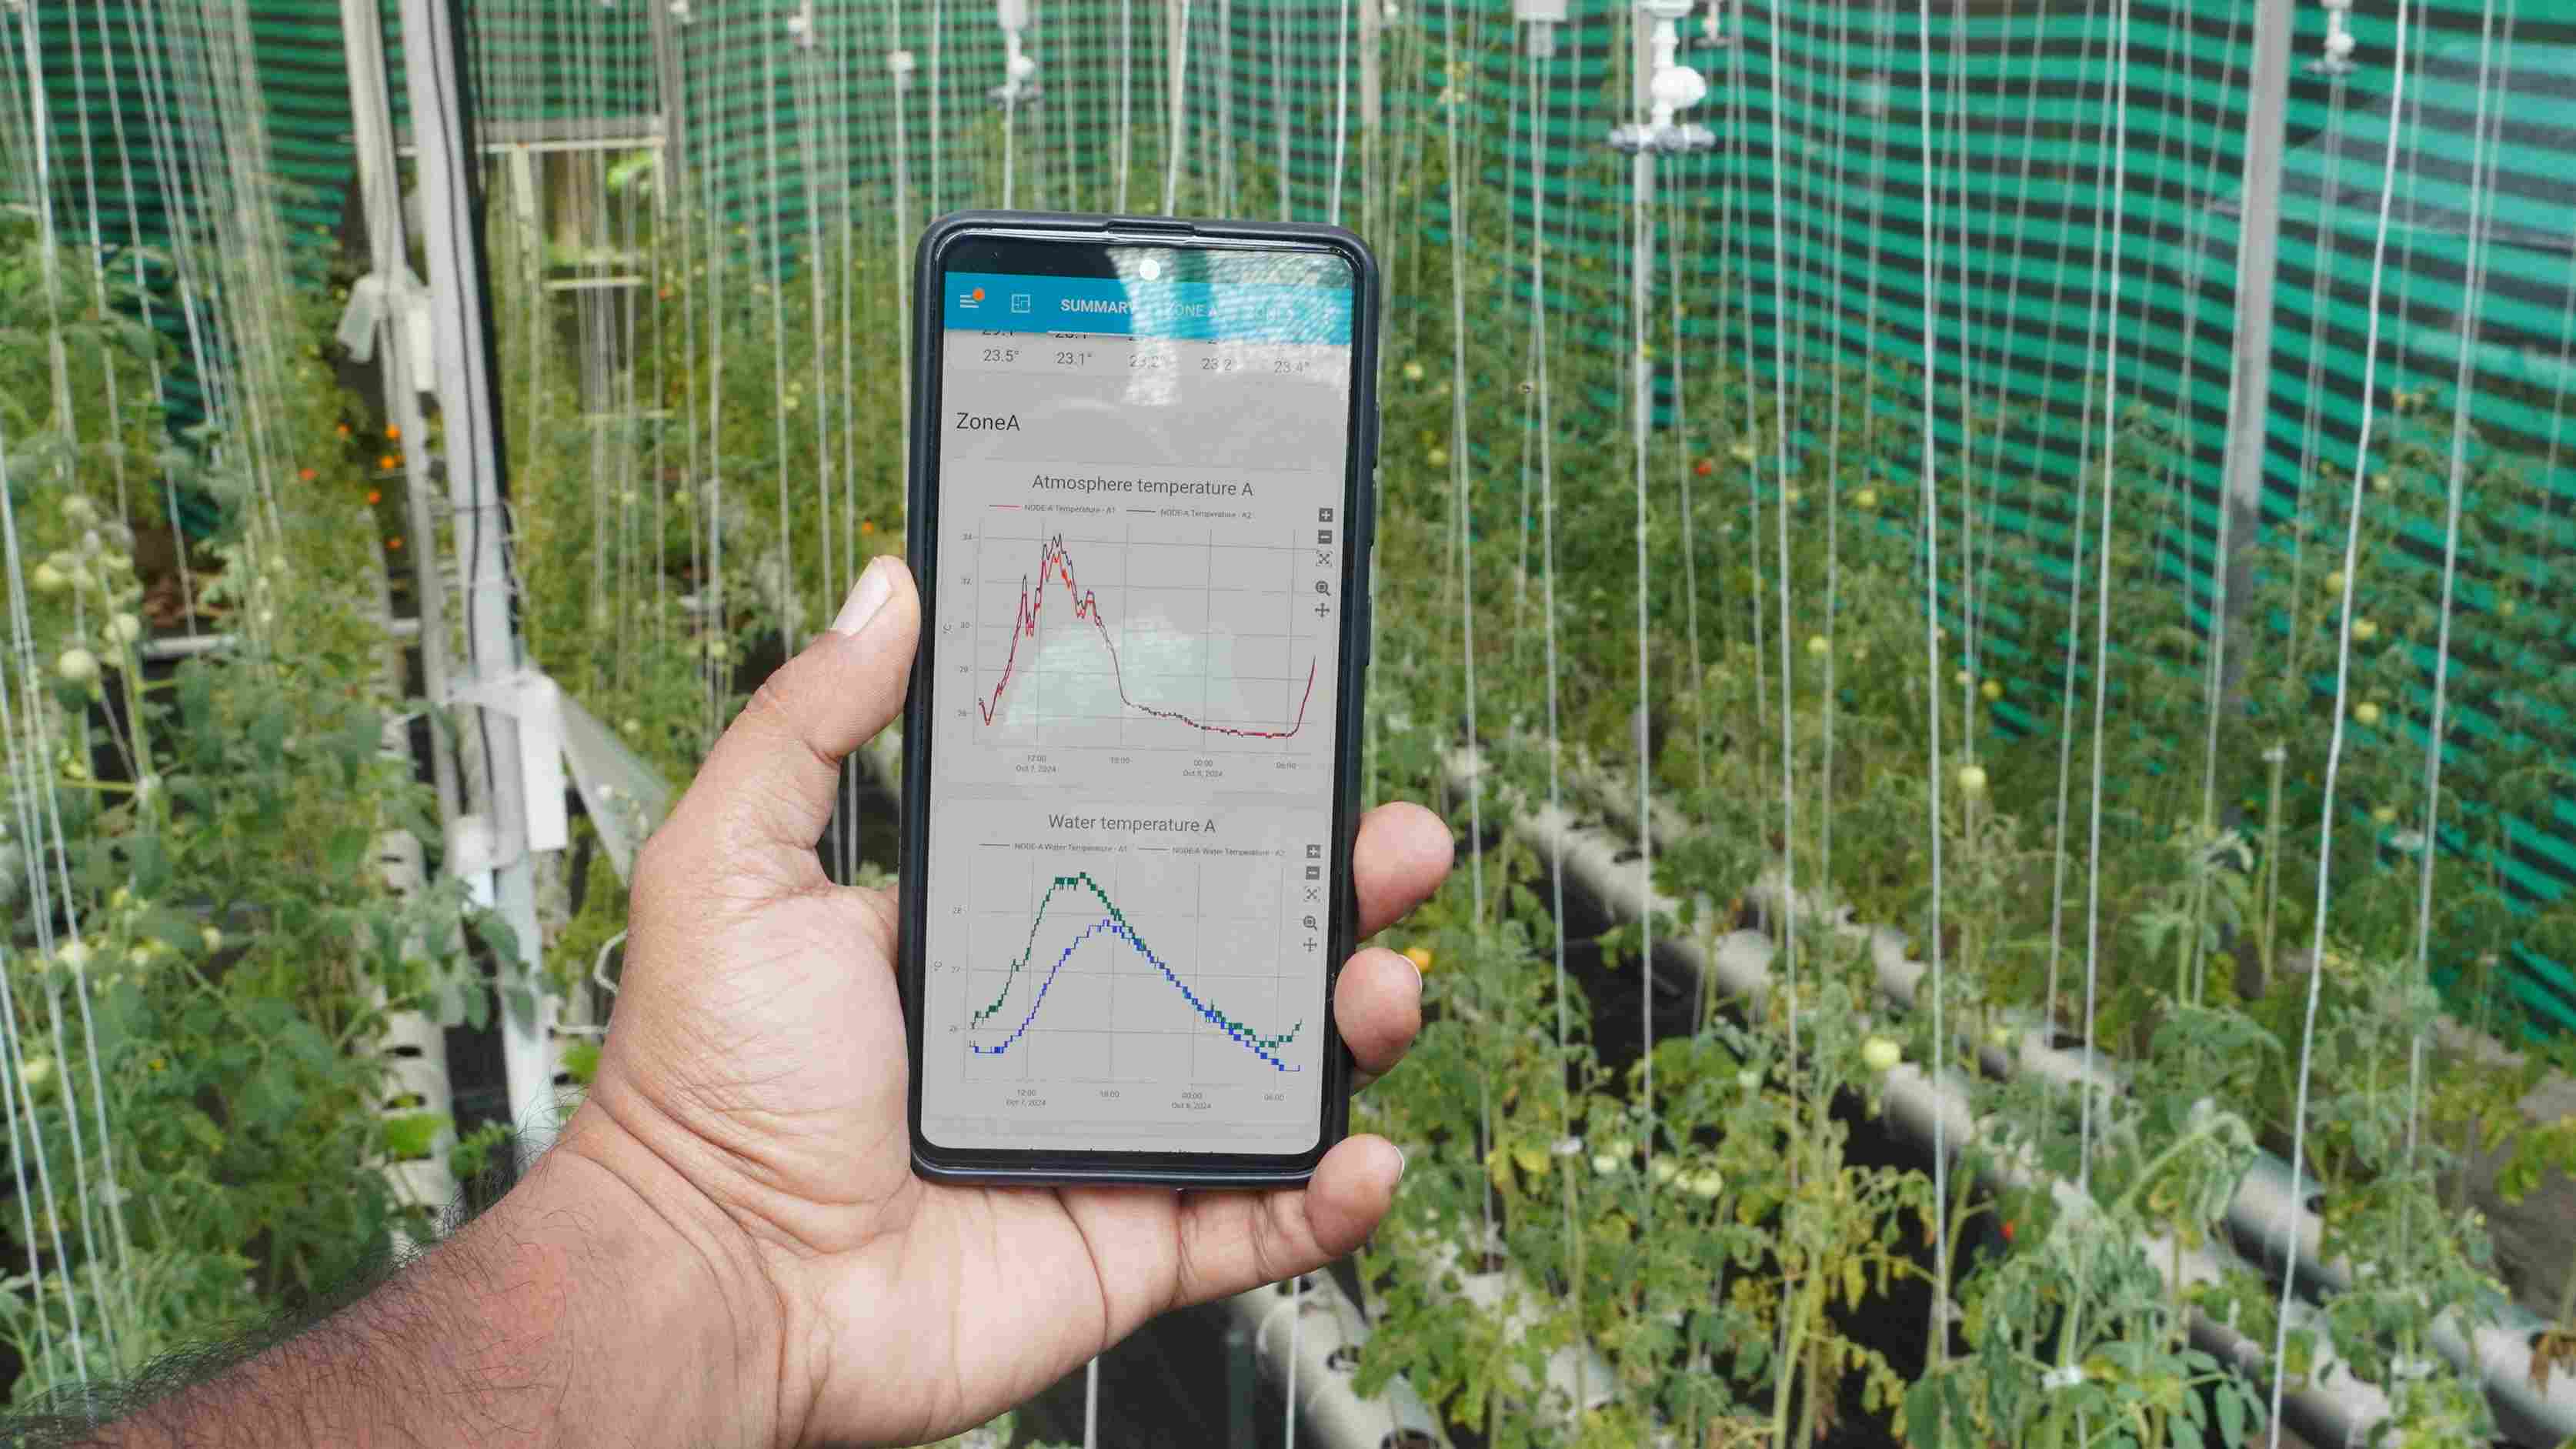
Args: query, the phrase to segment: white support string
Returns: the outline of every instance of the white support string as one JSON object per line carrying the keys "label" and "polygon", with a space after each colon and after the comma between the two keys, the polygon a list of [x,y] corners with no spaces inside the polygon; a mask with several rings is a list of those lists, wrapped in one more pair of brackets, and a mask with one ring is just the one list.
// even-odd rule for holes
{"label": "white support string", "polygon": [[[1779,310],[1773,325],[1775,352],[1772,388],[1777,620],[1773,631],[1779,675],[1779,805],[1781,810],[1780,891],[1782,924],[1777,945],[1786,992],[1788,1018],[1794,1022],[1800,1013],[1797,937],[1803,913],[1797,895],[1796,851],[1794,693],[1791,611],[1789,396],[1793,384],[1789,351],[1794,289],[1790,284],[1785,222],[1786,205],[1784,179],[1787,138],[1781,118],[1786,98],[1773,97],[1771,191],[1774,297]],[[1776,84],[1785,71],[1784,33],[1788,24],[1784,6],[1774,4],[1770,16],[1771,69]],[[1641,802],[1640,837],[1649,836]],[[1827,1107],[1820,1101],[1813,1106],[1820,1118]],[[1926,325],[1927,350],[1933,335]],[[1758,555],[1763,541],[1752,540]]]}
{"label": "white support string", "polygon": [[1176,214],[1179,181],[1187,133],[1186,86],[1190,27],[1190,0],[1167,0],[1168,101],[1165,134],[1165,170],[1162,194],[1162,210],[1165,215]]}
{"label": "white support string", "polygon": [[[2454,380],[2453,419],[2447,464],[2444,539],[2431,709],[2425,749],[2423,810],[2419,832],[2415,941],[2413,947],[2414,985],[2431,990],[2429,946],[2432,929],[2434,866],[2441,849],[2441,772],[2448,731],[2448,692],[2463,499],[2466,479],[2480,312],[2487,281],[2489,226],[2481,219],[2480,196],[2491,195],[2497,138],[2489,128],[2495,12],[2494,0],[2485,0],[2482,10],[2472,166],[2466,206],[2469,233],[2459,335],[2459,360]],[[2410,1034],[2405,1110],[2404,1172],[2410,1180],[2417,1171],[2427,1034],[2420,1028]],[[2415,1199],[2411,1193],[2402,1198],[2401,1245],[2411,1259]],[[2505,0],[2504,71],[2509,77],[2516,9],[2514,0]],[[2495,106],[2493,124],[2500,128],[2503,105]],[[2348,584],[2347,595],[2358,593],[2357,584]]]}
{"label": "white support string", "polygon": [[[1348,138],[1348,53],[1352,0],[1341,0],[1340,17],[1336,30],[1335,73],[1335,111],[1333,157],[1330,189],[1327,200],[1327,217],[1330,224],[1338,226],[1341,222],[1345,164]],[[1376,184],[1373,175],[1370,184]]]}
{"label": "white support string", "polygon": [[[1118,140],[1115,164],[1116,210],[1122,214],[1128,210],[1133,144],[1133,0],[1120,0],[1118,53],[1119,61]],[[898,9],[902,0],[894,0]]]}
{"label": "white support string", "polygon": [[[9,580],[9,649],[17,664],[17,694],[26,707],[25,749],[9,705],[10,691],[0,680],[0,737],[7,740],[19,837],[26,842],[30,865],[29,918],[34,922],[38,957],[49,966],[58,955],[43,855],[52,846],[55,876],[67,886],[61,907],[69,946],[81,946],[78,916],[67,887],[71,879],[57,812],[48,797],[40,810],[36,793],[51,797],[53,746],[44,725],[45,696],[34,644],[16,514],[7,475],[5,438],[0,438],[0,557]],[[42,1248],[35,1233],[20,1158],[22,1140],[32,1147],[55,1264],[64,1277],[64,1296],[74,1377],[86,1383],[89,1373],[78,1294],[74,1289],[47,1149],[30,1086],[27,1095],[25,1133],[15,1127],[16,1091],[7,1090],[6,1101],[12,1112],[11,1152],[31,1273],[42,1278]],[[6,1038],[6,1082],[28,1087],[15,995],[8,971],[0,971],[0,1038]],[[50,1313],[39,1303],[35,1311],[49,1375],[54,1374]],[[86,993],[86,974],[75,973],[76,989]],[[77,1109],[65,1113],[77,1128]],[[99,1261],[93,1247],[88,1260]],[[50,246],[50,229],[42,234]]]}
{"label": "white support string", "polygon": [[[2119,420],[2118,397],[2120,303],[2124,230],[2121,214],[2126,180],[2128,71],[2131,0],[2116,0],[2113,66],[2115,92],[2112,144],[2112,223],[2107,227],[2109,258],[2104,277],[2105,350],[2102,395],[2103,455],[2101,461],[2101,543],[2097,558],[2091,801],[2087,855],[2087,936],[2085,966],[2084,1058],[2089,1072],[2094,1057],[2100,957],[2101,843],[2105,767],[2105,732],[2111,658],[2108,647]],[[2082,1090],[2078,1190],[2089,1192],[2096,1095],[2088,1080]]]}
{"label": "white support string", "polygon": [[[2359,410],[2344,543],[2334,699],[2335,711],[2322,787],[2314,915],[2296,1081],[2288,1192],[2284,1199],[2284,1213],[2297,1211],[2304,1198],[2304,1154],[2316,1023],[2319,1010],[2331,898],[2332,848],[2341,765],[2348,722],[2354,600],[2358,594],[2360,516],[2367,483],[2375,417],[2380,316],[2406,84],[2407,30],[2410,0],[2398,0],[2392,49],[2389,116],[2368,293],[2362,374],[2357,391]],[[2268,1440],[2270,1449],[2278,1449],[2287,1376],[2290,1306],[2296,1296],[2299,1254],[2285,1256],[2274,1344]],[[2279,1227],[2285,1241],[2295,1225],[2285,1221]]]}
{"label": "white support string", "polygon": [[[2224,706],[2230,603],[2229,561],[2234,549],[2235,503],[2221,491],[2213,549],[2212,594],[2203,681],[2205,717],[2201,825],[2204,836],[2214,837],[2217,829],[2218,753],[2219,724]],[[2184,373],[2177,383],[2177,409],[2185,406],[2200,320],[2199,307],[2185,307],[2182,353]],[[2242,8],[2232,2],[2219,92],[2224,95],[2233,91]],[[2196,904],[2188,949],[2192,955],[2191,1002],[2202,999],[2202,905]],[[2220,147],[2214,127],[2206,156],[2202,195],[2218,195]],[[2232,404],[2268,409],[2269,398],[2247,398],[2240,386],[2240,358],[2230,358],[2229,395]],[[2179,486],[2190,470],[2187,457],[2178,455],[2167,463]],[[2189,72],[2189,31],[2186,26],[2180,39],[2184,47],[2183,71]],[[2183,575],[2189,576],[2189,559],[2183,559]]]}
{"label": "white support string", "polygon": [[[1553,533],[1555,506],[1553,491],[1552,416],[1548,366],[1546,181],[1540,148],[1534,144],[1530,156],[1531,225],[1530,268],[1532,281],[1530,310],[1540,535],[1541,610],[1546,672],[1546,727],[1549,807],[1552,815],[1562,809],[1559,671]],[[1566,1056],[1570,1031],[1565,970],[1564,863],[1561,837],[1552,837],[1550,868],[1557,1046],[1560,1061]],[[1539,54],[1530,54],[1530,85],[1540,134],[1544,135],[1549,108]]]}
{"label": "white support string", "polygon": [[[1702,698],[1701,707],[1693,710],[1693,741],[1698,787],[1705,798],[1711,783],[1709,754],[1710,710],[1705,707],[1705,662],[1698,605],[1697,546],[1693,508],[1693,477],[1696,465],[1691,456],[1687,403],[1681,238],[1684,234],[1679,197],[1668,200],[1668,229],[1676,243],[1666,249],[1673,386],[1673,465],[1678,487],[1685,634],[1692,694]],[[1704,174],[1707,152],[1698,155]],[[1687,189],[1694,195],[1704,187],[1695,185]],[[1649,823],[1641,819],[1639,829],[1646,829]]]}
{"label": "white support string", "polygon": [[[1466,269],[1465,234],[1469,221],[1469,203],[1460,169],[1459,118],[1465,99],[1458,89],[1456,0],[1444,0],[1445,71],[1453,77],[1445,118],[1451,276],[1452,348],[1450,470],[1451,507],[1458,561],[1459,611],[1465,726],[1470,749],[1478,747],[1474,569],[1472,557],[1472,512],[1468,491],[1467,464],[1470,448],[1466,409],[1469,380],[1466,365]],[[1470,776],[1469,803],[1470,840],[1479,844],[1468,852],[1473,920],[1480,929],[1484,921],[1484,892],[1481,770]]]}
{"label": "white support string", "polygon": [[[2089,387],[2082,393],[2079,438],[2085,440],[2071,492],[2076,506],[2068,584],[2068,611],[2062,663],[2057,786],[2051,841],[2053,862],[2049,943],[2042,1008],[2043,1018],[2053,1033],[2059,1021],[2058,1004],[2064,961],[2066,914],[2067,837],[2072,795],[2072,748],[2076,736],[2077,666],[2084,596],[2084,534],[2096,395]],[[2093,358],[2104,311],[2099,285],[2089,288],[2084,358]],[[2060,242],[2056,282],[2049,309],[2052,316],[2063,310],[2065,289],[2064,243]],[[2085,275],[2102,278],[2103,228],[2094,228],[2092,262]],[[2089,65],[2096,7],[2088,0],[2083,65]],[[2040,1109],[2043,1122],[2054,1109],[2055,1082],[2044,1079]],[[2106,524],[2100,546],[2107,551],[2110,541]]]}
{"label": "white support string", "polygon": [[[1631,414],[1632,475],[1635,493],[1634,545],[1636,566],[1637,700],[1633,732],[1636,785],[1639,899],[1646,904],[1639,916],[1640,1012],[1642,1054],[1639,1062],[1643,1165],[1651,1171],[1655,1149],[1654,1079],[1653,844],[1651,822],[1651,605],[1649,557],[1648,442],[1652,404],[1652,370],[1645,339],[1653,239],[1654,157],[1641,145],[1631,159],[1630,225],[1633,230],[1627,351],[1632,383]],[[1632,7],[1628,62],[1633,68],[1644,65],[1643,13]],[[1632,85],[1635,122],[1646,122],[1643,76]],[[1651,1230],[1653,1202],[1650,1195],[1641,1201],[1641,1222]]]}
{"label": "white support string", "polygon": [[[1925,269],[1922,290],[1923,369],[1920,456],[1921,460],[1924,614],[1928,710],[1926,805],[1928,820],[1930,912],[1926,933],[1931,999],[1931,1080],[1938,1086],[1940,1063],[1949,1053],[1942,1012],[1944,999],[1942,804],[1946,781],[1942,767],[1939,600],[1939,530],[1936,415],[1939,355],[1938,300],[1940,281],[1939,187],[1925,201],[1922,239]],[[1946,1349],[1949,1284],[1946,1219],[1948,1197],[1945,1113],[1933,1114],[1934,1231],[1935,1266],[1927,1331],[1927,1353],[1938,1364]],[[1935,175],[1932,130],[1930,0],[1917,0],[1922,65],[1919,76],[1921,161],[1927,175]]]}

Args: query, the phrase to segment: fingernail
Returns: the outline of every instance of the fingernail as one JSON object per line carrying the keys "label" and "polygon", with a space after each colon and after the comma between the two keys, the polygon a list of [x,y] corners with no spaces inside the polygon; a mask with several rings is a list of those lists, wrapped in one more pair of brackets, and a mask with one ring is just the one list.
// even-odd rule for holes
{"label": "fingernail", "polygon": [[1399,1145],[1395,1149],[1398,1154],[1398,1163],[1397,1180],[1400,1182],[1404,1176],[1408,1161],[1406,1153]]}
{"label": "fingernail", "polygon": [[889,557],[881,556],[871,562],[856,582],[831,626],[833,632],[844,635],[856,635],[881,610],[893,593],[892,563]]}

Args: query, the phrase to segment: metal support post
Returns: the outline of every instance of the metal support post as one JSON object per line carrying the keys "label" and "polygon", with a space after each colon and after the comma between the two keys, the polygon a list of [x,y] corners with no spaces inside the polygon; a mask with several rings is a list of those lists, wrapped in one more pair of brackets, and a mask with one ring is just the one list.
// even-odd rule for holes
{"label": "metal support post", "polygon": [[2250,542],[2261,525],[2260,501],[2269,422],[2276,280],[2289,73],[2296,18],[2295,0],[2258,0],[2253,29],[2255,48],[2249,93],[2236,290],[2236,318],[2218,541],[2217,599],[2213,601],[2213,648],[2219,651],[2221,698],[2240,704],[2245,649],[2228,649],[2231,640],[2242,642],[2252,594]]}
{"label": "metal support post", "polygon": [[449,832],[448,868],[468,878],[476,897],[510,928],[517,959],[499,962],[502,1037],[510,1117],[519,1134],[524,1161],[554,1136],[556,1049],[550,1029],[561,1004],[543,985],[519,721],[490,703],[523,669],[510,576],[498,388],[489,343],[488,279],[476,190],[481,159],[466,142],[469,68],[460,46],[453,0],[403,0],[401,11],[408,89],[417,147],[446,477],[465,595],[466,669],[449,694],[474,693],[469,740],[475,796]]}
{"label": "metal support post", "polygon": [[[415,297],[407,284],[407,254],[379,14],[370,0],[342,0],[340,8],[351,100],[356,159],[372,274],[385,301],[375,330],[387,416],[401,432],[405,490],[425,692],[430,699],[441,698],[449,681],[444,587],[436,566],[438,542],[429,495],[425,421],[418,394],[424,379],[415,367]],[[446,734],[430,730],[433,775],[442,821],[453,817],[460,805],[455,760]]]}
{"label": "metal support post", "polygon": [[[342,0],[340,9],[369,267],[380,300],[374,340],[387,417],[401,432],[406,504],[424,691],[431,700],[441,697],[448,682],[444,584],[437,570],[438,541],[429,499],[425,426],[414,354],[417,296],[410,285],[379,10],[370,0]],[[392,1063],[392,1099],[418,1098],[416,1105],[385,1108],[387,1116],[429,1112],[453,1120],[453,1102],[444,1034],[425,1013],[405,1010],[387,1017],[384,1038]],[[425,1158],[392,1164],[389,1172],[406,1198],[441,1214],[456,1191],[442,1146]],[[423,842],[400,830],[388,833],[378,852],[389,888],[407,896],[423,887]],[[427,733],[441,824],[455,817],[460,805],[456,764],[447,734],[433,724]],[[403,686],[388,578],[379,570],[379,609],[388,626],[387,681],[398,697]],[[387,720],[386,749],[403,750],[408,731],[399,719]]]}

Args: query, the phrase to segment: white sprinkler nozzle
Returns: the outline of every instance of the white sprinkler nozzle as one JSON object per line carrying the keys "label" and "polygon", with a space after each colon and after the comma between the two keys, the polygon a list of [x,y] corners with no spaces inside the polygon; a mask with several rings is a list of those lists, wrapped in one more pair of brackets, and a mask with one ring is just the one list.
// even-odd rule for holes
{"label": "white sprinkler nozzle", "polygon": [[1004,83],[990,91],[992,97],[1009,105],[1036,99],[1038,90],[1033,80],[1040,66],[1026,51],[1023,32],[1032,24],[1032,0],[997,0],[997,17],[1005,42]]}
{"label": "white sprinkler nozzle", "polygon": [[913,52],[906,49],[899,49],[889,53],[886,59],[887,70],[898,77],[907,77],[917,69],[917,61]]}
{"label": "white sprinkler nozzle", "polygon": [[689,0],[669,0],[668,12],[675,22],[685,26],[691,22],[692,16]]}
{"label": "white sprinkler nozzle", "polygon": [[801,49],[812,49],[816,39],[815,28],[810,6],[788,17],[786,23],[786,29],[791,42]]}
{"label": "white sprinkler nozzle", "polygon": [[1650,43],[1652,68],[1646,92],[1651,109],[1647,128],[1658,144],[1667,144],[1675,131],[1676,112],[1695,104],[1707,94],[1707,82],[1696,70],[1678,63],[1679,39],[1678,22],[1690,13],[1691,0],[1639,0],[1640,14],[1655,21]]}
{"label": "white sprinkler nozzle", "polygon": [[2323,0],[2328,22],[2327,33],[2323,42],[2321,58],[2308,66],[2312,72],[2337,76],[2349,74],[2355,67],[2351,57],[2357,47],[2357,39],[2349,30],[2348,16],[2353,0]]}
{"label": "white sprinkler nozzle", "polygon": [[1676,66],[1656,72],[1650,83],[1650,92],[1654,105],[1654,114],[1659,125],[1670,125],[1673,112],[1696,105],[1705,97],[1708,87],[1704,77],[1695,69],[1685,66]]}

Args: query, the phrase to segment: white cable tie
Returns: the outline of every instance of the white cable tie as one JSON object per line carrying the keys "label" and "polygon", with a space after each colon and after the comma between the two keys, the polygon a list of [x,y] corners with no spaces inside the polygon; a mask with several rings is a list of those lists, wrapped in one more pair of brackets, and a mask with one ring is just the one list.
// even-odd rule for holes
{"label": "white cable tie", "polygon": [[2042,1378],[2043,1389],[2053,1392],[2079,1387],[2087,1380],[2087,1373],[2081,1365],[2069,1364],[2049,1370]]}

